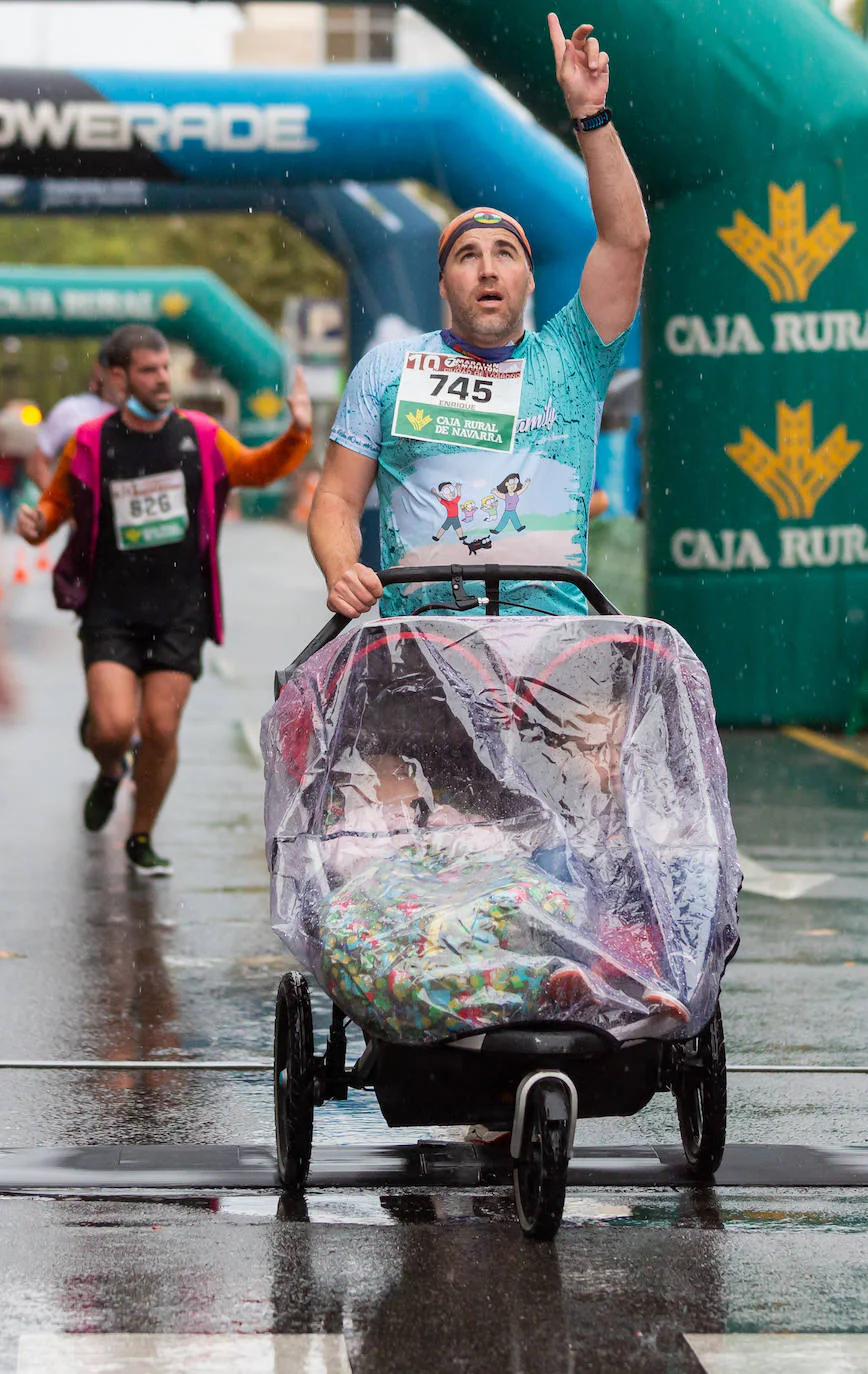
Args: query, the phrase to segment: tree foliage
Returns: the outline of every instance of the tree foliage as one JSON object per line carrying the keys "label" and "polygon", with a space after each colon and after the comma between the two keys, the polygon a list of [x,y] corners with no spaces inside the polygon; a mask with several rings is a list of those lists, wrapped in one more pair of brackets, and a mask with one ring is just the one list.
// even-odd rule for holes
{"label": "tree foliage", "polygon": [[[20,217],[0,220],[0,261],[8,264],[113,267],[198,267],[212,270],[273,327],[279,324],[285,295],[343,295],[345,287],[343,269],[285,219],[275,215],[237,213],[222,215],[121,216],[85,218]],[[0,402],[23,394],[36,400],[45,409],[61,396],[86,385],[94,349],[88,340],[22,339],[20,349],[5,348],[0,365]]]}

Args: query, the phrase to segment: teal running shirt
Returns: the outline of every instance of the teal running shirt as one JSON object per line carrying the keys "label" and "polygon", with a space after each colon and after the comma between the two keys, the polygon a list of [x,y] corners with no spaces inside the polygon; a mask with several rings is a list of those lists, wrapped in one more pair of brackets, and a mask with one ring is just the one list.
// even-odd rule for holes
{"label": "teal running shirt", "polygon": [[[526,332],[509,362],[482,363],[449,349],[438,332],[374,347],[353,369],[331,432],[331,440],[377,462],[382,567],[490,563],[566,566],[586,570],[588,517],[603,400],[622,353],[627,331],[608,345],[602,343],[578,295],[538,332]],[[569,584],[504,583],[503,612],[574,614],[585,611],[584,597]],[[428,602],[452,602],[448,582],[386,589],[380,604],[383,615],[409,614]]]}

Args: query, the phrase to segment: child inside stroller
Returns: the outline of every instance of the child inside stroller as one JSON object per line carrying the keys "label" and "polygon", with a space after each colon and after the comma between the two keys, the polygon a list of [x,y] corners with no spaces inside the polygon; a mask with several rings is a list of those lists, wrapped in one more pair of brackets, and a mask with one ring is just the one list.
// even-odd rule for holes
{"label": "child inside stroller", "polygon": [[[389,1124],[448,1124],[472,1121],[511,1131],[519,1215],[528,1234],[549,1234],[559,1221],[575,1117],[637,1111],[660,1086],[675,1091],[688,1160],[700,1172],[714,1171],[722,1151],[725,1104],[718,994],[723,968],[736,947],[735,904],[738,876],[722,759],[705,672],[682,640],[662,622],[611,617],[457,619],[428,616],[360,624],[299,658],[262,728],[273,921],[279,935],[330,996],[336,1012],[325,1056],[313,1055],[303,979],[287,974],[278,997],[276,1113],[283,1180],[301,1183],[308,1167],[313,1102],[372,1085]],[[368,1047],[348,1074],[340,1060],[346,1017],[363,1028]],[[548,1193],[539,1183],[548,1140]],[[603,609],[615,609],[583,578]]]}

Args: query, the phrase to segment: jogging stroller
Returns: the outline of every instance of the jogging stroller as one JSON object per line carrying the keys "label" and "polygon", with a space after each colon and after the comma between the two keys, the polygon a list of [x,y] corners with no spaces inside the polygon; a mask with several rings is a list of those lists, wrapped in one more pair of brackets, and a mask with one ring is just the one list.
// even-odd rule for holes
{"label": "jogging stroller", "polygon": [[[456,607],[475,616],[424,614],[358,623],[337,615],[276,680],[276,703],[262,723],[272,924],[301,967],[311,972],[333,1003],[332,1025],[324,1049],[316,1052],[307,980],[290,971],[278,989],[275,1026],[275,1115],[280,1179],[287,1188],[302,1188],[309,1169],[314,1109],[328,1099],[345,1099],[349,1088],[372,1088],[389,1126],[477,1125],[508,1134],[517,1210],[525,1234],[550,1238],[560,1225],[577,1118],[635,1114],[660,1090],[674,1093],[687,1167],[698,1178],[711,1178],[723,1155],[726,1117],[725,1049],[718,1001],[721,977],[737,946],[736,899],[740,876],[727,798],[725,769],[705,669],[677,633],[659,620],[622,617],[588,578],[567,568],[453,567],[449,575]],[[499,616],[501,581],[568,581],[581,589],[596,614],[570,617]],[[402,567],[381,574],[384,585],[443,582],[444,569]],[[346,1026],[351,1020],[364,1032],[365,1052],[346,1065]],[[465,583],[484,583],[484,596],[471,594]]]}

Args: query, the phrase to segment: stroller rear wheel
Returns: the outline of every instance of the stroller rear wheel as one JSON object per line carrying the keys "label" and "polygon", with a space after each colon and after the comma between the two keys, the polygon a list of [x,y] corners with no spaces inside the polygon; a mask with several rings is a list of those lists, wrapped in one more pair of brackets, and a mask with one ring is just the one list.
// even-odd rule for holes
{"label": "stroller rear wheel", "polygon": [[303,1188],[309,1169],[312,1144],[314,1101],[314,1065],[312,1016],[309,990],[305,979],[295,971],[286,974],[279,985],[276,1002],[274,1040],[274,1102],[278,1169],[282,1187],[289,1189]]}
{"label": "stroller rear wheel", "polygon": [[697,1178],[710,1179],[719,1167],[724,1153],[726,1133],[727,1094],[725,1042],[719,1003],[710,1021],[695,1039],[679,1047],[672,1080],[672,1089],[676,1100],[679,1124],[684,1153],[690,1170]]}
{"label": "stroller rear wheel", "polygon": [[549,1240],[555,1236],[561,1223],[564,1208],[572,1129],[570,1102],[565,1086],[554,1079],[544,1079],[532,1088],[528,1098],[521,1152],[513,1171],[514,1193],[517,1213],[524,1234],[534,1239]]}

